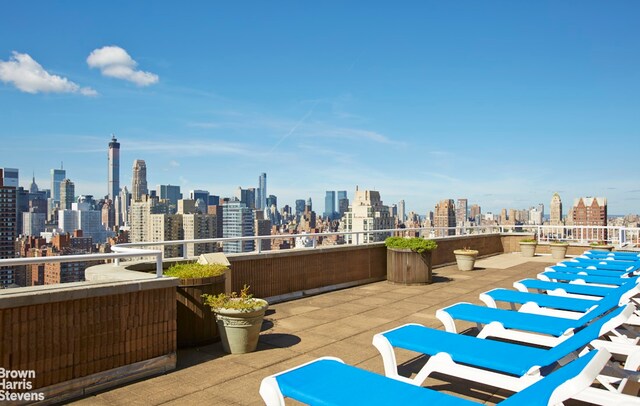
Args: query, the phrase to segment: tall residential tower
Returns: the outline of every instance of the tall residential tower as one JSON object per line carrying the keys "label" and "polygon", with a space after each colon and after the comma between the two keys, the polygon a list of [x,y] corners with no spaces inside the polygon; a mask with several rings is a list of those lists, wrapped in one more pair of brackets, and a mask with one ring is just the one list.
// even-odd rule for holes
{"label": "tall residential tower", "polygon": [[114,201],[119,194],[120,189],[119,176],[120,168],[119,170],[120,156],[120,144],[112,133],[112,138],[109,144],[108,157],[108,198]]}
{"label": "tall residential tower", "polygon": [[266,203],[267,195],[267,173],[262,173],[259,177],[259,185],[255,195],[256,201],[255,208],[263,210],[267,207]]}

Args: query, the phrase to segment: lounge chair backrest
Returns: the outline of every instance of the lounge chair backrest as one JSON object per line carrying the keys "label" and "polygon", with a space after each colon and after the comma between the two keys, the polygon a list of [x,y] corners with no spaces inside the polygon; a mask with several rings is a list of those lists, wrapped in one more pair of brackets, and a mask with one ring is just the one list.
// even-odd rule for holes
{"label": "lounge chair backrest", "polygon": [[623,296],[635,285],[635,281],[630,281],[616,288],[612,288],[610,293],[597,302],[597,306],[590,311],[584,314],[578,321],[581,324],[585,324],[592,320],[625,303],[620,303]]}
{"label": "lounge chair backrest", "polygon": [[547,351],[545,355],[545,360],[539,365],[550,365],[559,360],[574,352],[581,349],[605,333],[617,327],[628,319],[633,312],[633,305],[629,304],[624,306],[621,306],[588,325],[564,341]]}
{"label": "lounge chair backrest", "polygon": [[597,351],[592,351],[553,372],[539,381],[499,403],[500,406],[539,405],[552,405],[559,404],[568,398],[583,390],[591,384],[609,359],[611,354],[605,349]]}

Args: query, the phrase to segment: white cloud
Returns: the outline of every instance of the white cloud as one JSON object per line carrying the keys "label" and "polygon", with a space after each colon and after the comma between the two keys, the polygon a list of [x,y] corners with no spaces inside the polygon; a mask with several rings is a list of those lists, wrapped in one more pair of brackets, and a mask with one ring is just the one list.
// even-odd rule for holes
{"label": "white cloud", "polygon": [[158,75],[149,72],[145,72],[140,70],[136,70],[137,63],[123,48],[116,46],[107,46],[93,50],[86,60],[90,68],[98,68],[104,76],[112,77],[129,81],[141,86],[147,86],[157,83],[159,79]]}
{"label": "white cloud", "polygon": [[78,93],[87,96],[95,96],[98,94],[95,90],[88,87],[82,87],[66,78],[48,73],[42,66],[27,54],[19,53],[14,51],[11,58],[7,61],[0,61],[0,80],[6,83],[10,83],[20,90],[32,94],[41,93]]}

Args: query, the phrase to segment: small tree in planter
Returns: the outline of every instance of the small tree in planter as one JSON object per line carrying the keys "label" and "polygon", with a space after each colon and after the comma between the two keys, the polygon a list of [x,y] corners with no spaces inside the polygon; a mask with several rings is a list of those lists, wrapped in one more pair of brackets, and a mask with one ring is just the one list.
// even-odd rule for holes
{"label": "small tree in planter", "polygon": [[187,263],[173,265],[163,275],[180,278],[180,284],[177,290],[177,343],[179,347],[186,347],[211,343],[220,339],[214,316],[206,307],[202,298],[202,294],[217,294],[225,291],[225,273],[229,268],[224,264],[209,264]]}
{"label": "small tree in planter", "polygon": [[211,307],[212,311],[215,315],[220,334],[224,351],[233,354],[239,354],[255,351],[258,341],[264,315],[268,307],[268,303],[264,299],[253,298],[253,295],[247,293],[249,288],[246,284],[239,294],[235,292],[228,295],[223,293],[216,295],[203,295],[206,304]]}
{"label": "small tree in planter", "polygon": [[524,239],[520,240],[519,245],[520,243],[520,249],[523,257],[533,257],[535,256],[535,252],[537,245],[537,240],[534,238],[526,238],[528,239]]}
{"label": "small tree in planter", "polygon": [[551,253],[552,258],[556,260],[561,260],[565,258],[569,243],[565,242],[566,241],[552,240],[549,245]]}
{"label": "small tree in planter", "polygon": [[466,247],[462,249],[454,250],[454,254],[456,258],[456,262],[459,270],[462,271],[470,271],[474,269],[476,259],[479,251],[471,249]]}
{"label": "small tree in planter", "polygon": [[408,238],[400,237],[390,237],[385,240],[385,244],[387,248],[387,280],[393,283],[406,284],[406,285],[417,284],[426,284],[432,282],[432,267],[431,252],[438,247],[435,241],[417,237]]}

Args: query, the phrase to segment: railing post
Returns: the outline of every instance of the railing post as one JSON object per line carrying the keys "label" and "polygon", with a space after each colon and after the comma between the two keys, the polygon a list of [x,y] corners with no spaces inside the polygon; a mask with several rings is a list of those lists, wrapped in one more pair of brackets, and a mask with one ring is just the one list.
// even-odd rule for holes
{"label": "railing post", "polygon": [[356,233],[355,236],[355,245],[359,245],[359,233]]}
{"label": "railing post", "polygon": [[256,243],[257,245],[256,250],[258,254],[261,253],[261,247],[262,243],[261,245],[262,240],[259,238],[256,239]]}
{"label": "railing post", "polygon": [[114,266],[118,267],[120,263],[120,258],[116,258],[114,262]]}
{"label": "railing post", "polygon": [[317,236],[314,234],[312,238],[312,246],[314,249],[317,248]]}
{"label": "railing post", "polygon": [[183,244],[183,259],[188,259],[188,252],[187,248],[188,244],[186,242],[184,243]]}
{"label": "railing post", "polygon": [[158,253],[157,255],[156,253],[156,277],[158,278],[162,278],[163,276],[163,270],[162,257],[162,253]]}

